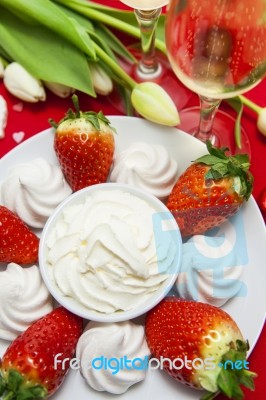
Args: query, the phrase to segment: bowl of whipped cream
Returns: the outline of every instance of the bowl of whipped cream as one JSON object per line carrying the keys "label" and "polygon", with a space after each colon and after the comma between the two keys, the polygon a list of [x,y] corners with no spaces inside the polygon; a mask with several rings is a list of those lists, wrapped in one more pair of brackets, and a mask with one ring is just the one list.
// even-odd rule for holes
{"label": "bowl of whipped cream", "polygon": [[86,319],[101,322],[118,322],[132,319],[145,313],[161,301],[169,292],[176,280],[181,266],[182,250],[182,241],[179,228],[174,218],[167,208],[159,199],[143,190],[127,184],[113,183],[104,183],[91,186],[76,192],[68,197],[57,207],[44,226],[40,240],[39,257],[40,272],[48,289],[57,302],[74,313]]}

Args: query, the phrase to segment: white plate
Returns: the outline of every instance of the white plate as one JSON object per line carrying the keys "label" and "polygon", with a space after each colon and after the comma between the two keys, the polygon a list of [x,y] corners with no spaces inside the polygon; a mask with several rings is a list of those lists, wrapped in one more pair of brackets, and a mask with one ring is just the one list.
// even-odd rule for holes
{"label": "white plate", "polygon": [[[265,316],[266,294],[265,296],[266,276],[265,262],[266,256],[266,236],[265,225],[255,201],[252,196],[247,204],[243,206],[241,212],[236,216],[243,228],[244,239],[236,250],[241,253],[246,251],[248,259],[244,269],[244,281],[247,291],[246,295],[242,297],[236,297],[230,301],[223,307],[236,321],[243,333],[244,337],[248,339],[252,350],[258,338],[264,323]],[[179,163],[179,174],[183,171],[192,161],[206,152],[206,147],[202,143],[190,136],[178,130],[157,125],[138,118],[113,116],[109,118],[113,126],[117,129],[116,142],[116,151],[119,152],[135,141],[161,144],[165,146],[169,153]],[[190,389],[173,380],[165,373],[156,370],[149,370],[144,382],[134,385],[124,394],[118,397],[122,400],[132,400],[137,398],[141,400],[158,400],[162,398],[160,393],[168,400],[191,400],[200,398],[201,392]],[[22,143],[0,160],[0,182],[7,174],[10,166],[39,157],[43,157],[50,162],[58,164],[53,149],[53,129],[48,129]],[[102,392],[97,392],[89,388],[82,379],[78,371],[71,370],[62,386],[51,399],[56,400],[71,400],[78,395],[79,400],[114,399],[114,395]],[[0,357],[4,352],[9,343],[0,339]]]}

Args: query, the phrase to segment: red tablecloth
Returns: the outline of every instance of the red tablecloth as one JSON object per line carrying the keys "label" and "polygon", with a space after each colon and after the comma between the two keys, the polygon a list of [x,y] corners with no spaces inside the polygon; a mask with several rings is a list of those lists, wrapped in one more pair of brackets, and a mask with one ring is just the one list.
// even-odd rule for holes
{"label": "red tablecloth", "polygon": [[[9,113],[5,139],[0,140],[0,158],[17,145],[15,139],[20,136],[13,133],[24,132],[24,140],[49,127],[48,118],[60,119],[65,111],[72,105],[70,99],[60,99],[50,93],[47,93],[47,101],[43,103],[31,104],[27,103],[23,103],[23,111],[17,111],[21,102],[7,92],[3,86],[2,82],[0,82],[0,94],[2,94],[8,103]],[[265,160],[266,150],[266,138],[256,129],[256,115],[248,109],[245,109],[242,121],[242,123],[248,133],[251,142],[252,160],[251,170],[255,178],[255,185],[253,195],[257,201],[266,185],[266,164]],[[255,382],[256,386],[255,393],[245,390],[246,400],[261,400],[265,398],[265,373],[264,358],[266,354],[266,328],[264,328],[255,348],[249,359],[250,363],[250,369],[258,373],[258,377]],[[114,115],[119,114],[110,104],[106,98],[100,97],[93,99],[87,96],[80,94],[80,104],[82,109],[90,109],[96,111],[102,110],[107,115]],[[254,89],[247,94],[247,96],[261,106],[266,106],[266,79]],[[118,1],[99,0],[98,2],[104,4],[115,7],[126,8]],[[198,103],[196,95],[191,97],[190,106]],[[217,399],[222,400],[224,396],[218,396]]]}

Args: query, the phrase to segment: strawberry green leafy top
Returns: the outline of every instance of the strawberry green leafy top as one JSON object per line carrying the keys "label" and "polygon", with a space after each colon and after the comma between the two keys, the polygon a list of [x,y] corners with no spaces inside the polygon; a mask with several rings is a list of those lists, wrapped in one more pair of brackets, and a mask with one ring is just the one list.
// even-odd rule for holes
{"label": "strawberry green leafy top", "polygon": [[249,170],[250,164],[249,155],[245,154],[227,155],[228,148],[225,147],[219,148],[213,146],[209,140],[206,144],[209,152],[210,153],[198,158],[193,162],[198,163],[202,163],[211,167],[210,168],[205,175],[205,180],[212,179],[217,180],[228,177],[239,178],[240,184],[236,191],[237,191],[239,195],[247,200],[250,196],[252,192],[254,179],[252,175]]}
{"label": "strawberry green leafy top", "polygon": [[101,130],[100,123],[101,122],[108,126],[115,132],[115,128],[111,126],[110,127],[110,122],[109,120],[101,111],[97,113],[93,111],[88,111],[84,112],[80,110],[79,105],[78,96],[74,94],[72,97],[72,101],[75,109],[75,111],[74,111],[70,108],[66,113],[64,117],[57,123],[52,119],[49,120],[50,124],[55,128],[56,128],[63,122],[69,120],[73,120],[81,118],[85,119],[85,120],[93,126],[96,130]]}
{"label": "strawberry green leafy top", "polygon": [[200,400],[212,400],[220,393],[224,394],[227,398],[238,400],[242,400],[244,397],[243,391],[242,391],[240,386],[242,385],[250,390],[254,390],[254,378],[256,378],[257,374],[245,368],[239,368],[239,369],[232,367],[235,365],[245,363],[247,350],[249,350],[249,346],[248,342],[244,342],[238,339],[235,344],[232,343],[231,347],[222,357],[220,363],[221,367],[221,371],[217,377],[217,381],[218,391],[214,393],[208,392],[202,396]]}

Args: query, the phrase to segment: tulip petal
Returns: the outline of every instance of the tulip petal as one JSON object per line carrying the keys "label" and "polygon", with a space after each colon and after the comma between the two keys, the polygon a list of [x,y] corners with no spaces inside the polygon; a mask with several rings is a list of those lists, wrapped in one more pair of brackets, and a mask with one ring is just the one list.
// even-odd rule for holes
{"label": "tulip petal", "polygon": [[144,83],[137,84],[133,90],[131,96],[131,100],[134,107],[139,114],[145,118],[156,123],[169,126],[175,126],[179,124],[180,120],[178,112],[174,103],[170,96],[168,95],[164,89],[157,84],[152,82],[142,82]]}
{"label": "tulip petal", "polygon": [[264,108],[262,108],[258,115],[257,126],[258,130],[265,136],[266,136],[266,107]]}
{"label": "tulip petal", "polygon": [[59,97],[64,98],[68,97],[72,94],[74,93],[74,89],[70,87],[59,83],[53,82],[43,81],[44,86],[46,87],[53,93]]}
{"label": "tulip petal", "polygon": [[45,91],[42,85],[41,81],[33,77],[23,66],[16,62],[12,62],[5,68],[3,81],[6,88],[9,92],[20,99],[25,101],[32,102],[45,101],[46,97]]}
{"label": "tulip petal", "polygon": [[5,128],[7,123],[7,119],[8,111],[7,104],[3,96],[1,94],[0,97],[0,139],[4,138],[5,136]]}
{"label": "tulip petal", "polygon": [[97,94],[103,95],[107,95],[111,93],[113,89],[113,83],[110,77],[109,76],[102,67],[95,63],[95,64],[90,63],[90,71],[94,89]]}

